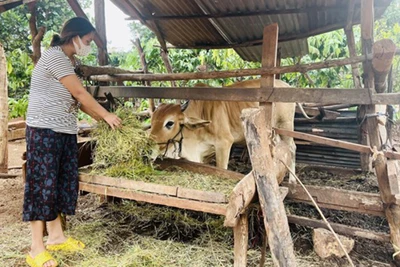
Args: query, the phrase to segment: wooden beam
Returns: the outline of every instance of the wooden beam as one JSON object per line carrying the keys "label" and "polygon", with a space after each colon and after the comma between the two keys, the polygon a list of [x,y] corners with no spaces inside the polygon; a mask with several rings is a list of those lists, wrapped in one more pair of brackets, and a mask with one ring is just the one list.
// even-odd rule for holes
{"label": "wooden beam", "polygon": [[81,75],[84,77],[88,77],[96,75],[105,75],[103,74],[112,75],[125,73],[124,74],[130,73],[135,74],[140,74],[147,73],[143,70],[135,70],[135,71],[123,69],[117,67],[107,66],[98,66],[78,65],[76,69],[79,73]]}
{"label": "wooden beam", "polygon": [[350,58],[327,60],[328,61],[290,66],[272,67],[265,67],[253,69],[246,69],[226,71],[203,72],[187,73],[152,74],[116,74],[111,77],[106,75],[104,76],[91,76],[90,79],[97,81],[162,81],[183,80],[206,79],[226,78],[233,77],[253,76],[258,75],[279,74],[295,72],[299,72],[303,73],[308,71],[340,66],[363,62],[368,59],[372,59],[372,54],[365,56],[359,56]]}
{"label": "wooden beam", "polygon": [[[342,210],[378,216],[384,216],[384,206],[379,194],[354,191],[340,189],[328,187],[305,185],[307,189],[316,201],[319,207],[338,210]],[[282,186],[289,187],[289,192],[286,198],[287,200],[304,203],[312,204],[311,201],[301,186],[296,184],[282,183]]]}
{"label": "wooden beam", "polygon": [[[299,132],[291,131],[284,129],[274,128],[277,134],[288,136],[295,138],[309,141],[320,144],[336,147],[342,148],[362,153],[366,153],[371,154],[373,152],[369,146],[362,145],[345,141],[337,140],[318,136]],[[385,157],[393,159],[400,159],[400,153],[391,151],[383,151]]]}
{"label": "wooden beam", "polygon": [[[67,0],[67,1],[74,12],[77,16],[82,17],[88,19],[88,18],[81,7],[78,1],[76,0]],[[107,46],[106,45],[102,40],[97,32],[97,31],[95,32],[94,41],[99,49],[103,49]]]}
{"label": "wooden beam", "polygon": [[2,179],[15,178],[19,175],[15,174],[1,173],[0,174],[0,179]]}
{"label": "wooden beam", "polygon": [[[390,242],[390,235],[386,233],[380,232],[368,231],[363,229],[330,222],[331,226],[336,233],[347,236],[358,237],[377,241],[382,242]],[[300,216],[294,215],[288,215],[288,219],[289,223],[297,224],[300,225],[313,228],[321,228],[328,229],[328,228],[325,222],[321,220],[312,219]]]}
{"label": "wooden beam", "polygon": [[[101,86],[98,93],[102,95],[105,93],[110,92],[116,97],[149,98],[180,99],[188,99],[218,101],[216,100],[230,101],[267,102],[265,101],[278,102],[317,102],[323,104],[329,104],[333,102],[341,102],[345,104],[396,104],[400,103],[400,93],[370,94],[366,89],[341,89],[319,88],[311,88],[307,89],[299,88],[283,88],[279,87],[275,88],[224,88],[224,89],[213,87],[161,87]],[[93,94],[96,87],[88,87],[88,91]]]}
{"label": "wooden beam", "polygon": [[[347,19],[345,30],[346,31],[352,29],[353,23],[353,19],[355,7],[355,0],[349,0],[348,3],[349,1],[347,8]],[[346,9],[342,9],[342,10],[346,10]],[[358,8],[360,8],[359,6]]]}
{"label": "wooden beam", "polygon": [[8,173],[8,138],[7,136],[8,132],[8,93],[7,70],[7,63],[4,49],[2,44],[0,42],[0,173]]}
{"label": "wooden beam", "polygon": [[98,49],[98,64],[101,66],[107,65],[108,63],[107,43],[106,30],[105,8],[105,5],[104,0],[95,0],[94,3],[95,22],[96,32],[104,45],[104,46]]}
{"label": "wooden beam", "polygon": [[119,188],[80,182],[79,185],[79,189],[83,191],[94,193],[101,195],[111,196],[120,198],[125,199],[129,199],[137,201],[161,205],[178,208],[197,211],[220,215],[225,215],[226,209],[226,205],[222,204],[217,204],[177,198],[173,197],[154,194],[145,193],[137,192],[136,191]]}
{"label": "wooden beam", "polygon": [[381,93],[385,91],[387,86],[387,78],[390,71],[395,54],[396,50],[396,45],[392,40],[388,39],[383,39],[374,43],[372,48],[373,52],[372,67],[374,74],[374,78],[375,88],[376,92]]}
{"label": "wooden beam", "polygon": [[96,184],[109,187],[117,187],[129,190],[144,191],[142,192],[152,193],[171,196],[177,196],[177,186],[170,186],[144,182],[138,181],[134,181],[122,178],[114,178],[105,176],[95,175],[91,175],[80,173],[79,176],[79,180],[85,183]]}

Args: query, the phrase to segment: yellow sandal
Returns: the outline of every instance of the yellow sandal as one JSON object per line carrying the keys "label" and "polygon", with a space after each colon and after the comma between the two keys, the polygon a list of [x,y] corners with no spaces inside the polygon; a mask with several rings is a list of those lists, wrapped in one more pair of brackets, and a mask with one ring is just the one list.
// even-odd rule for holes
{"label": "yellow sandal", "polygon": [[54,267],[58,266],[58,264],[57,262],[48,251],[44,251],[40,253],[33,258],[28,252],[26,259],[27,264],[31,267],[42,267],[44,263],[45,263],[52,260],[54,261],[55,265],[52,266]]}
{"label": "yellow sandal", "polygon": [[85,244],[80,241],[75,239],[71,237],[68,237],[66,241],[60,244],[48,245],[46,247],[47,250],[54,251],[59,251],[59,250],[67,252],[75,252],[83,250],[85,248]]}

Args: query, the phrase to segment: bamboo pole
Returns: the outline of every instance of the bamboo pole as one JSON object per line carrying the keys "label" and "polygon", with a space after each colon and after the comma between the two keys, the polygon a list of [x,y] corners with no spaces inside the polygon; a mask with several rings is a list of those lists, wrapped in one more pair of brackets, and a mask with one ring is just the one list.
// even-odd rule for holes
{"label": "bamboo pole", "polygon": [[205,79],[227,78],[232,77],[236,77],[260,75],[282,74],[284,73],[299,72],[303,73],[308,71],[352,64],[359,63],[372,58],[372,54],[365,56],[360,56],[341,59],[329,60],[322,62],[290,66],[272,67],[265,67],[254,69],[246,69],[227,71],[201,72],[191,73],[180,73],[158,74],[117,74],[112,76],[106,75],[97,75],[89,77],[91,80],[100,81],[167,81],[182,80]]}
{"label": "bamboo pole", "polygon": [[0,42],[0,173],[8,173],[8,141],[7,137],[8,131],[8,99],[7,76],[7,63],[3,46]]}

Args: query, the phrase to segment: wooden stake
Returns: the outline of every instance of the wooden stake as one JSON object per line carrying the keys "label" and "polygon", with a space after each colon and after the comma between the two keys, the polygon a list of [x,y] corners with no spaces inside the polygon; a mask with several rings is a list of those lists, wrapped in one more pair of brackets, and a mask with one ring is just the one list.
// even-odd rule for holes
{"label": "wooden stake", "polygon": [[0,173],[8,173],[8,140],[7,136],[8,132],[8,97],[7,76],[7,63],[5,55],[4,48],[0,42]]}
{"label": "wooden stake", "polygon": [[[260,204],[264,215],[264,223],[273,261],[276,266],[296,266],[296,260],[294,255],[293,246],[283,202],[280,198],[279,187],[277,177],[279,169],[273,159],[272,150],[273,146],[270,139],[272,135],[273,110],[275,106],[271,103],[260,103],[260,109],[245,109],[242,113],[242,117],[245,133],[247,145],[253,168],[253,173],[255,177]],[[275,67],[278,41],[278,24],[272,24],[264,28],[263,37],[263,48],[262,67]],[[266,76],[262,75],[261,82],[261,88],[267,86],[274,87],[274,75]]]}

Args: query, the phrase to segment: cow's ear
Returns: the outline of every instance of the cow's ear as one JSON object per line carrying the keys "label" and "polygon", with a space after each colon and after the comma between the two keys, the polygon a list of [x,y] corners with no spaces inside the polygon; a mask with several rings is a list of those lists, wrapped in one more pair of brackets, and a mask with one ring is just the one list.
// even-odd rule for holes
{"label": "cow's ear", "polygon": [[190,129],[195,129],[207,126],[212,121],[204,120],[192,117],[185,117],[184,122],[184,126]]}

